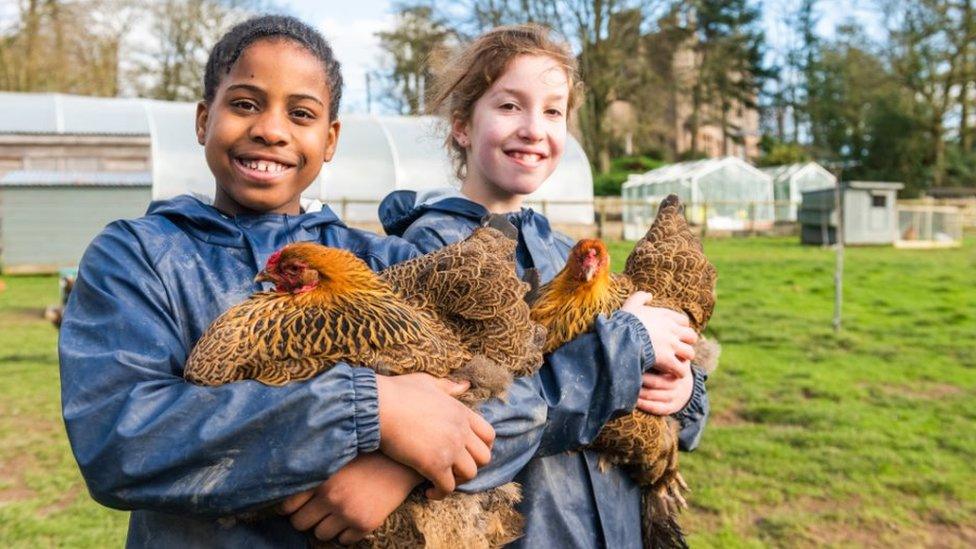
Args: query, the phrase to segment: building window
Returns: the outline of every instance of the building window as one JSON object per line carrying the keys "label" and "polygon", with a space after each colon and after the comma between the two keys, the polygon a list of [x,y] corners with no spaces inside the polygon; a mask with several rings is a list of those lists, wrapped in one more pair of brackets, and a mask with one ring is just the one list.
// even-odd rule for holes
{"label": "building window", "polygon": [[881,195],[874,194],[872,197],[872,207],[882,208],[886,207],[886,195]]}

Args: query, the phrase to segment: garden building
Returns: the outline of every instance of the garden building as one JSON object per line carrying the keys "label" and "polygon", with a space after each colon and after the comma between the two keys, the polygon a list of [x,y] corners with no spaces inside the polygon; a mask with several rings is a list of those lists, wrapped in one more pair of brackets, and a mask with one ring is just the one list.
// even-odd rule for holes
{"label": "garden building", "polygon": [[[851,245],[894,244],[898,236],[897,191],[904,187],[901,183],[862,181],[849,181],[841,184],[841,197],[843,216],[844,242]],[[836,230],[839,218],[836,210],[835,188],[802,192],[802,201],[798,214],[798,220],[801,225],[801,242],[805,244],[833,244],[837,238]]]}
{"label": "garden building", "polygon": [[660,201],[669,194],[677,194],[686,206],[686,215],[691,223],[707,226],[709,230],[757,230],[770,228],[774,223],[772,178],[743,160],[733,157],[692,161],[668,165],[642,174],[631,174],[621,190],[624,206],[624,231],[626,239],[635,239],[643,236],[656,214],[656,208]]}
{"label": "garden building", "polygon": [[[53,269],[77,265],[88,242],[111,220],[142,216],[150,201],[189,192],[208,198],[213,195],[213,180],[194,132],[195,104],[136,99],[83,97],[64,94],[0,93],[0,268],[8,272]],[[386,194],[397,189],[423,190],[454,184],[453,170],[442,143],[445,128],[433,117],[384,117],[345,115],[336,156],[304,194],[307,205],[325,201],[350,224],[378,230],[377,205]],[[544,211],[561,230],[592,226],[594,219],[591,169],[580,144],[570,137],[562,163],[549,180],[529,200],[531,207]]]}
{"label": "garden building", "polygon": [[773,185],[774,199],[776,203],[774,210],[776,222],[796,222],[798,207],[801,201],[803,192],[828,188],[833,188],[836,184],[836,177],[830,172],[815,162],[800,163],[763,168],[762,171],[773,179]]}

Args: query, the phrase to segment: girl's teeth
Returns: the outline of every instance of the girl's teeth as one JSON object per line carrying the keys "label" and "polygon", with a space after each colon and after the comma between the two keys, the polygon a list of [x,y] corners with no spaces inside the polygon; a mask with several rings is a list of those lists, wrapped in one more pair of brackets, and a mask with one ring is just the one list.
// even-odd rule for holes
{"label": "girl's teeth", "polygon": [[278,173],[284,171],[287,167],[274,161],[253,160],[244,160],[240,162],[247,168],[256,171]]}

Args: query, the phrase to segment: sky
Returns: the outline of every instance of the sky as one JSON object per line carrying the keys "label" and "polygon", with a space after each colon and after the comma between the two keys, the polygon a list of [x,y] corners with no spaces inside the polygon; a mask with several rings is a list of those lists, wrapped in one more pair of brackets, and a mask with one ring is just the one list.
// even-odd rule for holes
{"label": "sky", "polygon": [[[363,113],[367,111],[366,73],[380,68],[381,54],[375,32],[392,28],[394,0],[274,0],[277,4],[319,29],[330,41],[342,66],[345,85],[342,112]],[[878,13],[872,1],[840,0],[818,0],[818,10],[820,17],[817,30],[821,36],[830,37],[837,25],[849,19],[859,22],[872,38],[880,38],[883,31]],[[784,46],[781,16],[797,4],[800,0],[763,0],[763,11],[767,42],[774,48]],[[17,13],[17,0],[0,0],[0,22],[8,20]]]}

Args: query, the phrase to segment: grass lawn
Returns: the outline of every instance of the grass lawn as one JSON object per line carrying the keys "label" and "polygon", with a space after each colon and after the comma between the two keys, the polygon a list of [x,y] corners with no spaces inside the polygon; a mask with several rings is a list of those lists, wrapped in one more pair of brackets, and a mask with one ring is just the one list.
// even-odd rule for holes
{"label": "grass lawn", "polygon": [[[969,238],[963,249],[926,251],[862,248],[847,249],[844,330],[838,337],[831,332],[833,251],[799,246],[794,239],[754,238],[706,241],[706,250],[719,268],[719,306],[708,330],[724,345],[721,365],[709,382],[712,416],[700,450],[683,458],[683,469],[693,492],[683,521],[695,547],[810,546],[976,546],[976,416],[976,239]],[[102,508],[90,500],[74,464],[60,420],[55,331],[40,316],[44,306],[57,300],[57,280],[47,277],[0,277],[5,287],[0,293],[0,545],[7,547],[115,547],[123,544],[126,514]],[[618,269],[630,248],[628,243],[611,246]]]}

